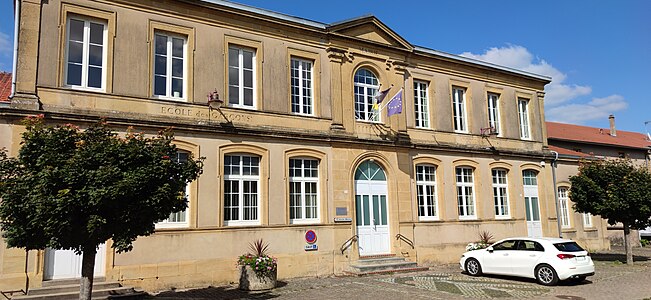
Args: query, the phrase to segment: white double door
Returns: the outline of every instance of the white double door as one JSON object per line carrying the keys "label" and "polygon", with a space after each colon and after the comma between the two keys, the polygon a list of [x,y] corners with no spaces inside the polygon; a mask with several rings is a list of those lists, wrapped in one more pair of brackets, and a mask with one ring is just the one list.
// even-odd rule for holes
{"label": "white double door", "polygon": [[[45,257],[44,280],[50,280],[59,279],[80,278],[81,276],[82,260],[82,255],[78,255],[72,250],[62,250],[46,249]],[[106,244],[101,244],[98,248],[95,258],[94,276],[99,277],[104,276],[105,272],[106,254]]]}
{"label": "white double door", "polygon": [[355,202],[356,204],[356,215],[358,242],[360,256],[369,255],[386,254],[390,253],[390,239],[388,217],[387,186],[386,181],[376,181],[358,180],[355,182],[356,190]]}
{"label": "white double door", "polygon": [[539,203],[538,189],[537,185],[524,185],[524,197],[526,212],[526,218],[528,233],[529,237],[543,237]]}

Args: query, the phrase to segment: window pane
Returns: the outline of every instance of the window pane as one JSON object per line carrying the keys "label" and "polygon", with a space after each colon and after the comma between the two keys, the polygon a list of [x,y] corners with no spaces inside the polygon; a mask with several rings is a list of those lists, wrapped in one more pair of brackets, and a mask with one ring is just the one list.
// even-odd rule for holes
{"label": "window pane", "polygon": [[69,44],[68,55],[68,62],[81,63],[82,63],[83,49],[83,44],[78,42],[73,42],[72,40]]}
{"label": "window pane", "polygon": [[244,105],[247,106],[253,106],[253,89],[245,88],[244,91]]}
{"label": "window pane", "polygon": [[363,206],[364,224],[362,225],[371,225],[370,218],[369,198],[369,196],[367,195],[363,195]]}
{"label": "window pane", "polygon": [[103,66],[103,51],[102,46],[89,45],[89,63],[90,65],[99,66]]}
{"label": "window pane", "polygon": [[90,43],[98,45],[103,45],[103,39],[104,27],[102,24],[94,23],[90,23]]}
{"label": "window pane", "polygon": [[183,77],[183,70],[184,68],[183,59],[175,58],[173,59],[172,60],[172,76],[177,77]]}
{"label": "window pane", "polygon": [[69,39],[72,41],[83,41],[84,29],[84,21],[77,20],[73,19],[69,19]]}
{"label": "window pane", "polygon": [[239,71],[237,68],[233,67],[229,67],[228,74],[229,78],[228,79],[229,85],[234,86],[238,86],[239,84]]}
{"label": "window pane", "polygon": [[238,88],[233,86],[229,86],[229,104],[239,104],[239,90]]}
{"label": "window pane", "polygon": [[172,38],[172,56],[180,58],[183,58],[184,56],[183,50],[184,46],[184,40],[179,38]]}
{"label": "window pane", "polygon": [[102,70],[101,68],[93,67],[89,67],[88,70],[88,87],[99,88],[103,87],[102,86]]}
{"label": "window pane", "polygon": [[155,35],[155,54],[158,54],[167,55],[167,37],[165,36],[159,35]]}
{"label": "window pane", "polygon": [[253,72],[249,70],[245,70],[243,71],[244,83],[244,87],[252,88],[253,86]]}
{"label": "window pane", "polygon": [[253,52],[245,50],[243,50],[243,67],[246,69],[252,69],[253,67]]}
{"label": "window pane", "polygon": [[362,212],[362,204],[361,197],[360,195],[356,195],[356,225],[359,226],[363,225]]}
{"label": "window pane", "polygon": [[380,196],[381,214],[381,225],[386,225],[388,224],[387,219],[387,209],[386,196],[382,195]]}
{"label": "window pane", "polygon": [[73,64],[68,64],[67,77],[67,84],[70,85],[81,85],[81,79],[82,67],[81,65]]}
{"label": "window pane", "polygon": [[167,73],[167,61],[165,56],[156,55],[155,58],[155,62],[154,71],[156,75],[166,75]]}
{"label": "window pane", "polygon": [[170,96],[177,97],[183,97],[183,80],[174,78],[173,80],[172,78],[172,95]]}
{"label": "window pane", "polygon": [[236,67],[240,66],[239,65],[239,53],[238,49],[233,48],[229,48],[229,57],[228,55],[229,61],[229,66]]}
{"label": "window pane", "polygon": [[154,94],[157,95],[166,95],[166,78],[161,76],[155,76],[154,83]]}

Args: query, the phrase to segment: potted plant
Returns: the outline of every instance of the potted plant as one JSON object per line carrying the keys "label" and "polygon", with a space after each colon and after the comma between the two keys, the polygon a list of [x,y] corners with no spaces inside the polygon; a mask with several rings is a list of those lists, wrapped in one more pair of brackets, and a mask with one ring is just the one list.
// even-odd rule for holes
{"label": "potted plant", "polygon": [[268,246],[270,246],[261,239],[249,244],[251,252],[240,256],[238,260],[239,276],[239,288],[242,290],[256,291],[261,290],[266,290],[275,288],[277,280],[277,262],[276,258],[272,257],[267,254]]}
{"label": "potted plant", "polygon": [[476,242],[469,243],[466,247],[466,251],[470,251],[475,250],[484,249],[490,246],[493,242],[493,236],[490,232],[486,231],[483,231],[479,233],[479,240]]}

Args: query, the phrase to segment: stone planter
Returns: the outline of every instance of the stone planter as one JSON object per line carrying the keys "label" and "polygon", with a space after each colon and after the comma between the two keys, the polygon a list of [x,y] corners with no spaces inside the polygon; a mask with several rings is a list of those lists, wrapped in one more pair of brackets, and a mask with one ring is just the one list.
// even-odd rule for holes
{"label": "stone planter", "polygon": [[252,268],[247,265],[239,266],[239,289],[244,290],[252,291],[267,290],[275,288],[277,280],[277,270],[275,270],[269,275],[258,276]]}

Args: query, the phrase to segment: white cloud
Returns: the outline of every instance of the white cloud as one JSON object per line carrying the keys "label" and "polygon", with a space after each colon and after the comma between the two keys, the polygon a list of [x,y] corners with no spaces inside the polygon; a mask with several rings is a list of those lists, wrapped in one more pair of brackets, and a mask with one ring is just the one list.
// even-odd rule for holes
{"label": "white cloud", "polygon": [[545,104],[547,120],[571,123],[583,123],[590,120],[601,119],[613,113],[627,108],[627,103],[621,95],[613,95],[602,98],[593,98],[589,103],[576,103],[581,97],[592,94],[591,86],[566,83],[567,75],[556,68],[546,61],[536,57],[525,48],[517,45],[510,45],[503,47],[494,47],[489,49],[482,54],[475,54],[466,51],[460,55],[520,70],[551,77],[553,81],[545,87]]}
{"label": "white cloud", "polygon": [[546,110],[546,120],[551,121],[579,124],[592,120],[604,120],[611,114],[616,111],[620,111],[626,109],[628,105],[624,98],[619,95],[613,95],[603,98],[593,98],[590,102],[583,104],[571,104],[563,105]]}
{"label": "white cloud", "polygon": [[2,32],[0,32],[0,56],[10,56],[12,52],[12,42],[9,36],[9,35],[6,34]]}

